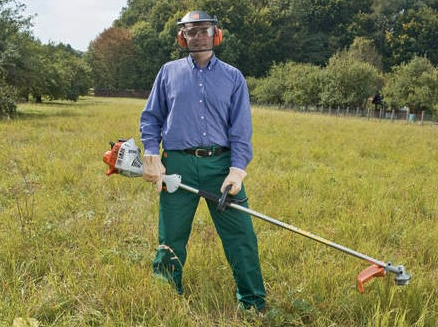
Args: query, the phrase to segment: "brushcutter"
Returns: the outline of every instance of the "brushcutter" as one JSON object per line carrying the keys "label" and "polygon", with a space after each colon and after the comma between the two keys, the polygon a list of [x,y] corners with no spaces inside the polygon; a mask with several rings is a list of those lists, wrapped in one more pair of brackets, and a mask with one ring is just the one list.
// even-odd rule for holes
{"label": "brushcutter", "polygon": [[[323,238],[294,226],[275,219],[268,216],[245,207],[241,205],[242,200],[238,201],[228,196],[228,186],[225,191],[220,196],[196,189],[190,186],[183,184],[180,175],[175,174],[163,176],[164,189],[170,193],[175,192],[180,189],[196,194],[199,196],[212,201],[218,204],[217,210],[222,211],[231,208],[247,213],[255,217],[281,227],[338,250],[355,257],[366,261],[372,264],[372,265],[360,272],[357,277],[357,288],[360,293],[364,293],[364,284],[376,277],[383,277],[389,272],[395,274],[395,281],[396,285],[407,285],[412,277],[406,271],[403,265],[394,266],[389,262],[386,263]],[[120,140],[116,143],[110,142],[111,150],[106,152],[103,157],[103,161],[108,164],[109,168],[106,173],[109,177],[112,174],[118,174],[129,177],[138,177],[142,176],[142,163],[140,157],[140,150],[136,145],[134,139],[129,139],[128,141]]]}

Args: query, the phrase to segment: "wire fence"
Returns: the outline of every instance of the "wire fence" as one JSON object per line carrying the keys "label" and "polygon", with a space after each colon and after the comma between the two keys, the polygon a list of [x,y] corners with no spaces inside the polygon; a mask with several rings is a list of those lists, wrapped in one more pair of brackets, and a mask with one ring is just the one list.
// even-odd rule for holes
{"label": "wire fence", "polygon": [[390,111],[386,109],[363,108],[337,107],[336,108],[320,106],[288,106],[286,107],[282,107],[282,109],[303,113],[329,115],[329,116],[350,117],[354,117],[372,120],[380,120],[404,122],[412,124],[425,125],[438,125],[438,116],[429,113],[425,111],[418,113],[413,113],[408,110],[394,110]]}

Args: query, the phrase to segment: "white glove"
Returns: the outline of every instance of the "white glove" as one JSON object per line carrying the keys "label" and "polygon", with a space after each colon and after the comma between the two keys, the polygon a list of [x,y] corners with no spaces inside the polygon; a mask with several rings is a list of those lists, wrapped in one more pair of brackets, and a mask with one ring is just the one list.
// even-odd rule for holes
{"label": "white glove", "polygon": [[230,167],[230,171],[228,175],[225,179],[221,187],[221,192],[223,193],[226,187],[227,186],[231,184],[232,186],[229,192],[230,195],[236,195],[241,189],[243,180],[247,175],[247,174],[244,170],[234,167]]}
{"label": "white glove", "polygon": [[159,155],[144,155],[143,160],[143,178],[147,181],[156,184],[157,191],[161,193],[162,187],[162,177],[165,173],[165,168],[162,164]]}

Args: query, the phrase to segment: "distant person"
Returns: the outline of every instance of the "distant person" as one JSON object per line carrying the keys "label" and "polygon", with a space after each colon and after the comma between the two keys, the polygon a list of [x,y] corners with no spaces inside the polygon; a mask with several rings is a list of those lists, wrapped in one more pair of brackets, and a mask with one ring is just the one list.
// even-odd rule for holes
{"label": "distant person", "polygon": [[[252,158],[252,127],[249,95],[245,79],[239,70],[220,60],[214,55],[214,48],[222,42],[222,32],[218,27],[217,19],[202,11],[191,11],[178,21],[178,44],[181,49],[189,53],[187,57],[166,63],[159,71],[147,102],[140,118],[141,139],[145,149],[143,175],[146,181],[156,184],[157,190],[161,191],[163,174],[180,174],[184,184],[219,195],[224,192],[227,185],[233,185],[228,193],[238,199],[245,199],[246,195],[242,182],[247,174],[245,170]],[[217,204],[207,200],[207,204],[216,229],[221,241],[237,287],[237,298],[240,308],[262,310],[265,306],[265,290],[260,267],[257,240],[249,214],[230,208],[222,212],[216,210]],[[187,254],[186,247],[191,231],[192,224],[199,201],[199,196],[183,190],[178,190],[174,193],[161,192],[159,206],[159,245],[153,265],[154,274],[174,284],[178,293],[183,294],[182,273]],[[158,157],[161,143],[163,149],[162,158]],[[208,277],[200,274],[199,279]]]}
{"label": "distant person", "polygon": [[377,92],[373,98],[372,103],[373,104],[375,105],[375,109],[376,111],[378,110],[378,106],[383,106],[383,97],[378,91],[378,94]]}

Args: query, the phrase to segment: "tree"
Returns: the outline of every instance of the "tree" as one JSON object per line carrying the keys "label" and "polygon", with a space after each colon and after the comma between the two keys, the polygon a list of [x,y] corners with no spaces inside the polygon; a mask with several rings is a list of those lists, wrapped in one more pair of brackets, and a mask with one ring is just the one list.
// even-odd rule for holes
{"label": "tree", "polygon": [[132,38],[132,34],[129,29],[116,27],[112,27],[105,30],[90,44],[87,57],[88,62],[92,70],[94,79],[94,87],[98,89],[117,90],[134,88],[139,77],[136,72],[135,51],[135,46]]}
{"label": "tree", "polygon": [[[239,1],[225,0],[187,0],[183,1],[169,0],[158,1],[154,0],[131,0],[113,26],[132,30],[138,51],[145,51],[142,60],[164,63],[167,58],[175,58],[181,55],[175,52],[176,46],[176,23],[187,11],[201,8],[209,13],[218,17],[220,27],[224,33],[224,42],[216,51],[219,57],[237,67],[247,76],[261,77],[266,75],[273,64],[290,61],[315,64],[325,66],[333,53],[350,45],[356,35],[348,30],[354,20],[362,14],[370,13],[372,0],[356,2],[348,0],[265,0],[261,1],[243,0]],[[143,45],[154,43],[158,35],[161,45],[166,51],[155,52],[154,58],[150,57],[148,48]],[[152,82],[144,81],[146,86]],[[147,31],[142,29],[147,26]]]}
{"label": "tree", "polygon": [[374,44],[373,40],[363,37],[356,37],[353,42],[347,50],[346,54],[352,58],[358,61],[368,63],[370,64],[379,70],[383,69],[382,57],[377,50],[376,46]]}
{"label": "tree", "polygon": [[0,116],[11,116],[15,113],[18,94],[24,80],[23,74],[22,63],[23,58],[21,49],[30,37],[29,33],[30,23],[30,18],[23,17],[21,13],[24,9],[25,5],[13,0],[1,0],[0,3]]}
{"label": "tree", "polygon": [[402,8],[394,17],[394,22],[389,30],[386,31],[386,42],[389,48],[389,52],[387,58],[390,62],[392,66],[407,62],[415,56],[427,56],[431,63],[438,64],[438,45],[436,41],[438,38],[438,14],[436,10],[426,6],[422,6],[418,8],[414,7],[408,8]]}
{"label": "tree", "polygon": [[286,104],[303,105],[318,105],[320,102],[320,95],[322,90],[321,77],[321,68],[311,64],[304,64],[288,63],[286,66],[288,77],[285,84],[285,89],[284,100]]}
{"label": "tree", "polygon": [[288,77],[287,69],[285,69],[285,64],[275,64],[271,69],[268,76],[264,78],[259,79],[253,90],[252,95],[251,93],[252,98],[256,100],[256,102],[263,104],[275,104],[281,106],[284,102],[284,94],[286,89],[286,85]]}
{"label": "tree", "polygon": [[321,96],[321,101],[323,105],[335,107],[338,106],[344,107],[348,106],[355,107],[363,107],[369,97],[374,96],[377,91],[381,88],[382,83],[382,78],[377,69],[368,63],[358,61],[345,54],[340,53],[333,56],[330,60],[322,75],[323,89]]}
{"label": "tree", "polygon": [[[233,62],[242,72],[246,76],[251,76],[260,77],[265,74],[276,60],[278,51],[275,45],[277,38],[277,33],[271,26],[274,7],[266,7],[261,3],[255,2],[251,0],[242,0],[237,2],[226,0],[201,0],[199,5],[208,12],[218,17],[220,26],[228,37],[224,39],[223,45],[217,51],[218,55],[221,55],[223,49],[226,54],[232,54]],[[225,56],[223,59],[228,60]]]}
{"label": "tree", "polygon": [[15,114],[16,112],[16,92],[15,88],[12,87],[7,84],[1,73],[0,76],[0,119],[5,118],[9,118]]}
{"label": "tree", "polygon": [[[325,51],[329,56],[346,47],[350,44],[355,36],[350,33],[348,33],[349,27],[355,20],[357,15],[370,12],[371,0],[360,1],[340,0],[326,0],[322,1],[318,0],[313,0],[307,5],[309,12],[307,19],[310,33],[318,35],[321,41],[324,36]],[[324,64],[327,62],[321,62],[318,64]]]}
{"label": "tree", "polygon": [[33,51],[34,65],[31,71],[29,71],[29,84],[30,92],[37,103],[42,102],[43,97],[47,97],[50,100],[62,99],[63,100],[77,101],[79,96],[87,94],[91,86],[90,69],[84,59],[68,45],[61,44],[56,45],[52,44],[44,45],[35,44]]}
{"label": "tree", "polygon": [[[114,27],[125,28],[129,28],[140,22],[148,22],[154,30],[158,33],[164,30],[166,24],[169,18],[173,16],[178,12],[185,13],[188,9],[188,3],[193,4],[194,1],[170,0],[129,0],[128,5],[122,12],[118,20],[114,21]],[[176,24],[176,19],[173,23]]]}
{"label": "tree", "polygon": [[162,52],[163,47],[162,47],[158,33],[152,27],[150,23],[146,22],[137,22],[131,29],[132,37],[135,48],[135,52],[134,56],[137,58],[136,64],[139,80],[136,81],[135,88],[151,90],[156,75],[158,71],[163,63],[162,60],[166,56]]}
{"label": "tree", "polygon": [[437,113],[438,95],[438,70],[433,66],[429,60],[423,57],[416,56],[410,61],[394,68],[393,72],[389,76],[383,88],[383,93],[386,101],[394,110],[404,106],[408,106],[412,113],[419,113],[424,110]]}

